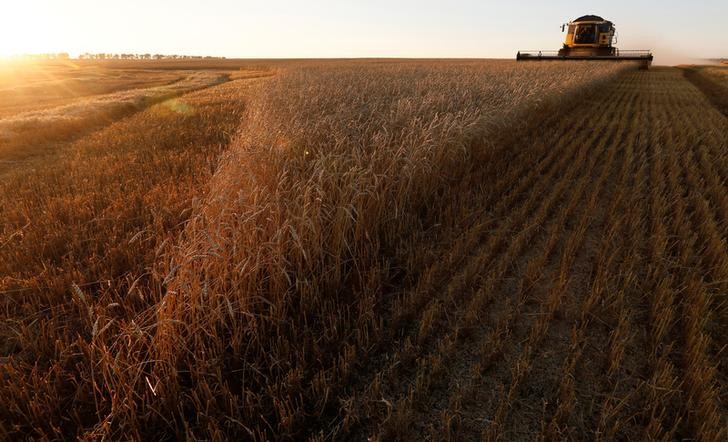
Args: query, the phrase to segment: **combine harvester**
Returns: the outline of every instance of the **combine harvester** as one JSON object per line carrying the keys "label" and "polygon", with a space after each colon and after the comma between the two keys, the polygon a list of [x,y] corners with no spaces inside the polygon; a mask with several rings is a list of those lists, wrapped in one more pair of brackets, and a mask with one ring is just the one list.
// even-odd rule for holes
{"label": "combine harvester", "polygon": [[640,67],[647,70],[652,63],[653,55],[649,50],[620,50],[613,46],[616,41],[616,34],[615,27],[612,22],[595,15],[584,15],[567,24],[562,25],[562,33],[567,27],[568,29],[563,46],[559,51],[518,51],[517,56],[518,61],[572,60],[641,61]]}

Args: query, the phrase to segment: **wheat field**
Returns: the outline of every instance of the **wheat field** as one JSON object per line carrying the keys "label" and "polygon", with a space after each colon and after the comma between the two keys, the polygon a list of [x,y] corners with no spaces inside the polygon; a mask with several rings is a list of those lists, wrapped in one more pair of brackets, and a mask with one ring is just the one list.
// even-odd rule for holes
{"label": "wheat field", "polygon": [[[218,65],[144,64],[88,63],[80,68],[96,87],[32,103],[35,89],[0,75],[0,94],[16,97],[0,109],[0,432],[6,439],[265,440],[725,440],[727,423],[728,249],[728,122],[724,68],[684,67],[638,71],[632,63],[521,63],[493,60],[386,60],[226,61]],[[66,81],[56,66],[53,84]]]}

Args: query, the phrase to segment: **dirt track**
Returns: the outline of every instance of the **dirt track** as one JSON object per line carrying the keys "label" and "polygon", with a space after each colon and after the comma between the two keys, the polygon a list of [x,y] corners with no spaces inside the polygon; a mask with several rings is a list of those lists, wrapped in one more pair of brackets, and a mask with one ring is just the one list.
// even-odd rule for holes
{"label": "dirt track", "polygon": [[483,213],[422,275],[414,295],[404,298],[402,311],[419,311],[404,337],[395,340],[373,376],[350,400],[369,417],[360,420],[359,435],[379,434],[384,441],[396,436],[408,440],[448,438],[458,440],[547,438],[594,439],[662,437],[717,440],[725,436],[727,314],[725,292],[728,287],[728,192],[728,121],[678,69],[657,68],[628,74],[574,108],[554,126],[540,128],[483,173],[494,181],[482,188],[493,190],[482,195]]}

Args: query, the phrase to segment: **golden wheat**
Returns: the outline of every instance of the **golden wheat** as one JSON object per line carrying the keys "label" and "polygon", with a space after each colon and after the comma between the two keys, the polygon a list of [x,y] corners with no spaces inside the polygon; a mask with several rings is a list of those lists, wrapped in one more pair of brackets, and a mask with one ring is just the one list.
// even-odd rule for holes
{"label": "golden wheat", "polygon": [[[168,101],[165,87],[108,94],[109,103],[140,96],[158,97],[159,103],[88,133],[50,134],[48,145],[59,148],[0,171],[0,290],[4,295],[0,320],[0,430],[6,437],[171,439],[404,440],[687,438],[718,440],[725,437],[726,307],[721,294],[728,286],[728,202],[725,195],[728,125],[719,103],[698,77],[711,72],[658,69],[637,72],[631,64],[561,63],[519,64],[501,61],[378,61],[250,62],[248,71],[230,73],[231,61],[220,62],[216,72],[201,74],[204,83],[225,73],[232,81],[189,94],[181,82]],[[174,76],[180,67],[172,62],[158,66]],[[45,115],[65,114],[68,107],[44,110]]]}

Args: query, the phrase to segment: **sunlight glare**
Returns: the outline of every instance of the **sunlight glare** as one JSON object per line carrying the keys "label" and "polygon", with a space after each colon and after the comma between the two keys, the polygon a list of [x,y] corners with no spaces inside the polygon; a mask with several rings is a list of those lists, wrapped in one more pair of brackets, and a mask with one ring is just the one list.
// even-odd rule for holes
{"label": "sunlight glare", "polygon": [[29,2],[5,2],[0,8],[0,14],[3,18],[3,24],[0,28],[0,57],[8,57],[21,54],[50,52],[54,50],[54,43],[49,31],[48,20],[44,15],[35,13],[39,6]]}

